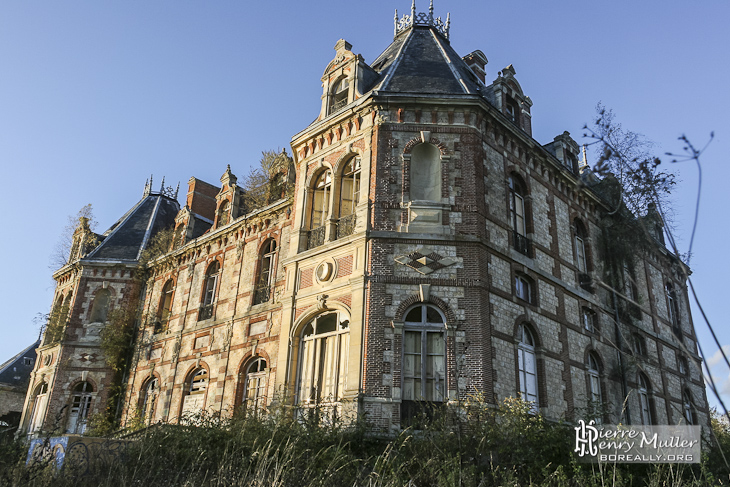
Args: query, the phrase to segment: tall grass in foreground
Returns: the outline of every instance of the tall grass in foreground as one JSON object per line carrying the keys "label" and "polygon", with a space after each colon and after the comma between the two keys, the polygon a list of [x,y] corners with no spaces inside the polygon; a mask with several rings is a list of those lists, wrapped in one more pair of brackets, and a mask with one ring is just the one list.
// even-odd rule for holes
{"label": "tall grass in foreground", "polygon": [[[728,485],[728,469],[720,462],[716,445],[699,465],[596,465],[576,463],[572,456],[573,429],[568,425],[548,422],[531,414],[529,405],[517,400],[507,400],[496,410],[478,402],[444,410],[432,420],[424,418],[395,437],[377,438],[365,422],[345,425],[314,413],[298,419],[283,409],[261,416],[241,415],[229,420],[198,418],[194,425],[160,425],[140,432],[123,455],[112,461],[100,461],[78,468],[71,460],[59,471],[46,463],[25,466],[25,447],[7,435],[0,436],[0,485],[17,486],[202,486],[206,487],[231,486],[337,486],[395,487],[523,485],[572,486],[590,487],[643,485],[647,486]],[[715,427],[723,447],[730,446],[730,433],[721,423]]]}

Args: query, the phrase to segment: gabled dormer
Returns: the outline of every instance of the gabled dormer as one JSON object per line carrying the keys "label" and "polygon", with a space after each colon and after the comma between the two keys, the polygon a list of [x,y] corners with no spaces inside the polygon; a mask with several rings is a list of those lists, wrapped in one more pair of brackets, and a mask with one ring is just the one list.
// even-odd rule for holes
{"label": "gabled dormer", "polygon": [[524,95],[523,91],[519,83],[515,77],[516,72],[513,66],[511,64],[498,73],[498,77],[489,87],[493,97],[493,101],[498,109],[510,120],[518,127],[532,137],[531,126],[531,116],[530,109],[533,103],[529,96]]}
{"label": "gabled dormer", "polygon": [[378,75],[372,68],[365,63],[362,56],[351,51],[352,45],[343,39],[339,39],[334,48],[336,52],[335,58],[329,63],[322,77],[322,84],[323,90],[321,111],[318,120],[321,120],[337,112],[349,104],[360,98],[376,80]]}
{"label": "gabled dormer", "polygon": [[544,148],[558,159],[564,167],[565,167],[574,174],[579,174],[579,145],[574,141],[569,132],[565,131],[564,133],[555,137],[553,142],[545,145]]}
{"label": "gabled dormer", "polygon": [[226,170],[220,179],[221,183],[221,188],[216,197],[216,207],[214,227],[218,228],[226,225],[238,217],[238,211],[240,203],[240,196],[241,190],[237,183],[237,177],[231,171],[230,165],[228,165]]}
{"label": "gabled dormer", "polygon": [[89,218],[84,217],[80,217],[76,228],[72,237],[72,244],[68,261],[70,263],[80,259],[87,255],[99,242],[99,236],[90,229],[89,222]]}

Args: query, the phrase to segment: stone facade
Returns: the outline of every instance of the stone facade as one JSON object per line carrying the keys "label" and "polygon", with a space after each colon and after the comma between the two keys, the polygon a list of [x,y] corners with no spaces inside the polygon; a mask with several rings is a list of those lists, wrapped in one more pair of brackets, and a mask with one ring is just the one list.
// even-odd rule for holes
{"label": "stone facade", "polygon": [[[41,347],[26,402],[25,428],[46,429],[65,403],[73,413],[74,390],[82,381],[91,384],[89,414],[104,409],[113,374],[104,361],[98,330],[109,324],[92,320],[95,295],[106,289],[110,309],[132,300],[139,308],[133,360],[127,372],[120,412],[121,423],[173,421],[201,412],[229,415],[237,408],[260,408],[275,403],[331,409],[346,417],[362,413],[380,431],[395,431],[431,404],[453,403],[478,395],[491,404],[520,394],[548,418],[594,418],[606,421],[708,424],[709,416],[681,264],[658,241],[626,262],[625,282],[609,284],[609,256],[600,242],[608,206],[600,196],[600,182],[580,163],[578,146],[566,131],[544,146],[532,139],[531,99],[524,94],[512,65],[502,70],[491,85],[484,82],[485,55],[478,50],[461,59],[448,44],[448,25],[426,14],[397,21],[394,41],[370,66],[342,39],[323,76],[322,108],[316,121],[292,138],[292,194],[252,211],[229,166],[218,187],[191,177],[186,206],[173,214],[150,217],[150,229],[160,217],[175,228],[172,248],[148,263],[144,283],[133,278],[138,260],[100,261],[91,251],[56,273],[59,310],[71,295],[64,338]],[[44,422],[34,419],[41,394],[49,394]],[[157,197],[176,204],[168,194],[147,192],[145,198]],[[111,230],[98,246],[103,249],[115,231]],[[135,244],[141,253],[150,235]]]}

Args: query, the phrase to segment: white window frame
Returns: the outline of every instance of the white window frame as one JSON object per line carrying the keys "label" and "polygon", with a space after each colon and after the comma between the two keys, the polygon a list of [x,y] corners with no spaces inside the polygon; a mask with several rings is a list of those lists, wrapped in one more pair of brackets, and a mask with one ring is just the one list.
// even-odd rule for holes
{"label": "white window frame", "polygon": [[[419,303],[409,308],[404,315],[405,317],[403,335],[402,383],[401,387],[403,400],[412,401],[441,402],[448,400],[448,392],[446,363],[446,319],[443,313],[437,307],[424,303]],[[420,350],[407,350],[408,335],[415,336],[419,335]],[[408,320],[416,308],[420,308],[421,321]],[[429,349],[429,343],[435,344],[441,341],[441,350]],[[408,361],[413,363],[413,371],[407,372]],[[406,381],[412,381],[412,389],[406,387]],[[437,313],[440,322],[433,322]],[[420,387],[416,387],[415,383],[420,383]]]}
{"label": "white window frame", "polygon": [[[307,322],[302,328],[300,335],[297,392],[297,403],[304,408],[323,404],[338,404],[343,398],[347,385],[349,346],[349,318],[342,311],[330,311],[316,316]],[[334,315],[335,325],[333,330],[325,331],[320,331],[319,326],[326,324],[325,319]]]}
{"label": "white window frame", "polygon": [[532,403],[532,409],[535,414],[539,411],[538,390],[537,360],[535,349],[535,341],[532,333],[526,325],[521,325],[519,330],[520,338],[517,351],[518,356],[519,389],[521,398],[525,401]]}

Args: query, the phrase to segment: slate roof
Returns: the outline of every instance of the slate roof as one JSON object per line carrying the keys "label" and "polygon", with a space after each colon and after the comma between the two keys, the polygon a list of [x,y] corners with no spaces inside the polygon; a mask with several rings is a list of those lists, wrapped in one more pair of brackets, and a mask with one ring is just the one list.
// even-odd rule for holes
{"label": "slate roof", "polygon": [[151,238],[159,231],[174,225],[174,220],[179,210],[179,205],[177,201],[160,193],[150,193],[144,197],[107,231],[103,235],[103,241],[82,260],[123,261],[136,261],[147,246]]}
{"label": "slate roof", "polygon": [[379,57],[370,65],[381,76],[373,87],[372,91],[420,94],[444,94],[459,95],[478,94],[482,85],[460,56],[453,50],[448,41],[431,26],[416,25],[398,35]]}
{"label": "slate roof", "polygon": [[[0,366],[0,384],[18,385],[25,384],[29,378],[34,366],[36,357],[36,349],[40,344],[40,339],[1,365]],[[30,364],[24,364],[24,358],[28,358],[32,359]]]}

